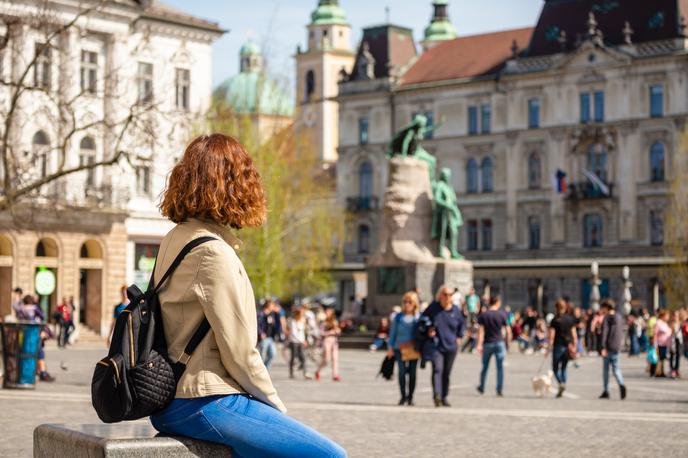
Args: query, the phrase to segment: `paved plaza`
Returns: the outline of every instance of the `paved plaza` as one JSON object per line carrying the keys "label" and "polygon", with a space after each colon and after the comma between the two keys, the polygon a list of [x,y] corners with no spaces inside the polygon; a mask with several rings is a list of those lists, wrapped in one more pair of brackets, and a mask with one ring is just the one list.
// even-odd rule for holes
{"label": "paved plaza", "polygon": [[[430,369],[420,370],[415,408],[396,406],[399,397],[396,383],[374,378],[383,354],[357,350],[341,351],[342,383],[331,382],[327,371],[321,382],[288,379],[286,364],[279,357],[272,371],[279,392],[291,415],[317,429],[343,445],[352,457],[404,457],[435,456],[439,457],[494,456],[504,457],[567,456],[679,457],[688,454],[688,381],[651,380],[644,375],[644,359],[623,358],[622,363],[630,395],[621,403],[615,383],[612,387],[612,400],[597,400],[601,390],[601,361],[597,358],[581,358],[578,368],[570,369],[570,391],[564,399],[538,399],[531,393],[530,380],[543,358],[512,353],[507,359],[505,397],[497,398],[494,393],[494,371],[492,367],[486,394],[480,397],[475,390],[480,362],[476,355],[461,354],[456,361],[450,398],[453,407],[437,409],[431,405]],[[93,365],[105,352],[105,347],[78,345],[67,350],[50,347],[47,352],[50,370],[58,378],[54,384],[39,384],[36,391],[0,390],[1,457],[30,457],[32,453],[32,430],[40,423],[98,423],[90,402],[90,378]]]}

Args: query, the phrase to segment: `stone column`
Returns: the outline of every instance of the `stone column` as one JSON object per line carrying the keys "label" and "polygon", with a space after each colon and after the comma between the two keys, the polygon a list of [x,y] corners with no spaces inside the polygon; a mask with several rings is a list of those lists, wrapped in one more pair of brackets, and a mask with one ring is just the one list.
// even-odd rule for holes
{"label": "stone column", "polygon": [[[551,130],[550,135],[549,149],[548,159],[545,163],[546,167],[543,171],[543,181],[548,180],[556,173],[557,169],[561,169],[567,173],[567,179],[570,183],[572,176],[572,171],[567,169],[566,165],[567,143],[567,138],[565,129],[561,128]],[[566,235],[565,228],[566,222],[565,195],[561,194],[557,194],[553,188],[550,206],[550,217],[549,226],[550,244],[555,245],[562,245],[566,243]]]}
{"label": "stone column", "polygon": [[508,132],[507,137],[504,167],[505,165],[506,189],[506,208],[507,212],[506,219],[506,249],[510,248],[516,245],[518,241],[518,210],[517,193],[519,185],[518,175],[519,175],[519,167],[507,166],[507,164],[514,164],[518,162],[520,143],[517,132]]}
{"label": "stone column", "polygon": [[615,164],[616,172],[613,177],[614,183],[613,195],[619,201],[619,224],[618,233],[620,242],[631,242],[637,238],[637,218],[638,214],[637,201],[637,187],[636,164],[648,164],[642,153],[643,147],[636,121],[620,126],[618,133],[618,149]]}

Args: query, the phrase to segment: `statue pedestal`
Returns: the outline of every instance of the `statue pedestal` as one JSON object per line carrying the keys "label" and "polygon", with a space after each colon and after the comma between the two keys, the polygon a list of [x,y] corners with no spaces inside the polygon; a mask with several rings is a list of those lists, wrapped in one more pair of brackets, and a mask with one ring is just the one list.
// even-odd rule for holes
{"label": "statue pedestal", "polygon": [[394,305],[400,305],[402,295],[407,291],[419,287],[422,300],[430,301],[441,284],[446,284],[452,288],[457,287],[465,294],[472,285],[473,269],[471,261],[442,259],[433,255],[437,250],[437,243],[430,240],[430,231],[432,223],[432,194],[427,163],[414,158],[396,156],[389,161],[389,182],[384,198],[384,211],[378,248],[367,263],[368,281],[368,294],[367,303],[374,314],[383,315],[389,313]]}

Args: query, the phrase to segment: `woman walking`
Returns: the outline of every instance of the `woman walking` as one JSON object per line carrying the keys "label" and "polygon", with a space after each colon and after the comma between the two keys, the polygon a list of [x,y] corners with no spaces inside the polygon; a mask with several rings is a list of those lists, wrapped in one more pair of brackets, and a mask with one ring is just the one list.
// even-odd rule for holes
{"label": "woman walking", "polygon": [[186,356],[186,370],[179,379],[175,398],[167,408],[151,417],[152,424],[160,432],[230,445],[233,457],[292,457],[315,456],[343,457],[347,454],[341,447],[312,429],[285,415],[286,409],[275,389],[257,348],[257,317],[252,286],[237,252],[242,245],[231,229],[261,226],[265,219],[266,205],[260,177],[248,153],[235,139],[219,134],[198,137],[188,146],[181,160],[172,170],[161,206],[162,214],[177,224],[162,240],[154,274],[158,280],[186,244],[202,236],[217,238],[193,249],[175,271],[159,294],[162,318],[169,356],[178,359],[204,316],[210,324],[211,329],[191,356]]}
{"label": "woman walking", "polygon": [[304,350],[308,345],[306,333],[307,325],[307,321],[302,307],[298,307],[294,309],[292,317],[288,321],[288,339],[290,351],[289,376],[292,380],[294,377],[294,362],[298,359],[299,364],[298,369],[303,371],[304,378],[308,378],[306,375],[306,362]]}
{"label": "woman walking", "polygon": [[671,318],[669,323],[672,333],[670,344],[670,360],[671,378],[680,378],[680,374],[679,370],[683,344],[683,336],[681,326],[681,321],[679,311],[677,310],[671,312]]}
{"label": "woman walking", "polygon": [[657,346],[659,359],[657,368],[655,374],[658,377],[666,377],[665,370],[665,361],[667,357],[668,350],[671,343],[672,331],[667,322],[668,316],[668,312],[665,310],[661,310],[658,315],[654,328],[654,336]]}
{"label": "woman walking", "polygon": [[567,376],[567,366],[568,362],[576,351],[578,347],[578,337],[576,331],[576,319],[572,316],[566,313],[567,309],[567,304],[563,299],[559,299],[555,305],[557,314],[550,323],[548,351],[552,351],[552,369],[559,385],[557,398],[561,398],[566,388]]}
{"label": "woman walking", "polygon": [[398,367],[398,380],[401,396],[399,405],[414,405],[413,398],[416,382],[417,365],[421,355],[417,352],[414,338],[419,316],[420,302],[417,293],[411,291],[404,294],[402,301],[402,312],[396,315],[392,321],[390,330],[388,356],[395,356]]}
{"label": "woman walking", "polygon": [[323,353],[322,360],[318,369],[315,374],[316,380],[320,380],[321,371],[331,362],[332,366],[332,375],[333,381],[339,382],[341,380],[339,375],[338,356],[339,348],[338,339],[341,332],[336,317],[334,308],[328,307],[325,312],[326,315],[320,329],[320,334],[322,341]]}

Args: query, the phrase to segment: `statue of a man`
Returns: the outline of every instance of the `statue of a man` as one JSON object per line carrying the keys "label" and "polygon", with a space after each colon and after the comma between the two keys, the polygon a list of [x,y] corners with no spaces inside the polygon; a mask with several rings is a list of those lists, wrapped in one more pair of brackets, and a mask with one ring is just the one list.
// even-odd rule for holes
{"label": "statue of a man", "polygon": [[434,189],[436,166],[436,158],[426,151],[422,146],[420,142],[424,139],[426,134],[433,129],[427,127],[427,118],[423,115],[418,114],[414,116],[412,122],[401,129],[394,137],[387,152],[387,156],[390,158],[396,155],[400,155],[403,157],[414,157],[427,163],[428,167],[431,185]]}
{"label": "statue of a man", "polygon": [[[434,189],[434,201],[433,220],[431,233],[431,237],[435,239],[439,238],[439,256],[446,257],[445,245],[448,249],[451,259],[464,259],[457,250],[458,236],[458,230],[463,224],[462,216],[458,207],[456,194],[451,183],[451,170],[448,168],[441,168],[439,181],[436,182]],[[449,242],[447,246],[447,232],[449,236]]]}

